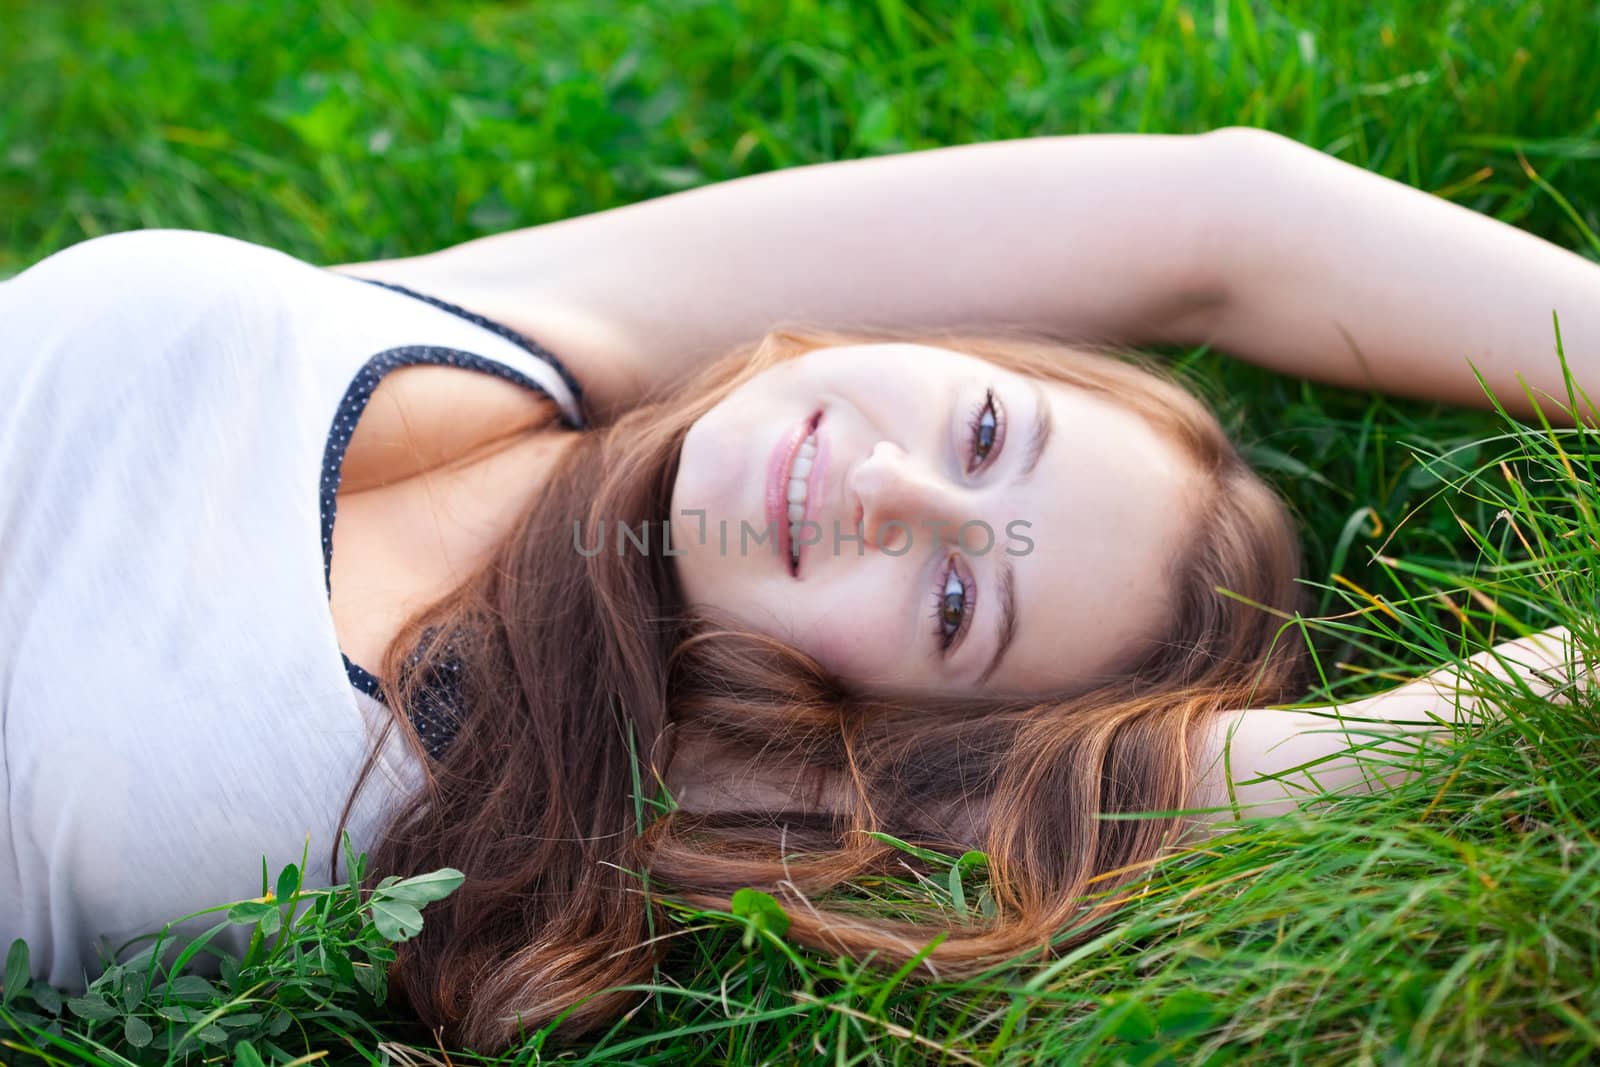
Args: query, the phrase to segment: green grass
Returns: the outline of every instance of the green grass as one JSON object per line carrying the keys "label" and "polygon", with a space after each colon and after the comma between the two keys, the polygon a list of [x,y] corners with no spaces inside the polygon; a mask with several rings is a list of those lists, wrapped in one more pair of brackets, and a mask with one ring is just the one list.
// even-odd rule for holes
{"label": "green grass", "polygon": [[[0,0],[0,277],[88,236],[139,226],[182,226],[233,234],[322,263],[402,255],[774,167],[987,139],[1102,131],[1192,132],[1227,124],[1262,125],[1599,258],[1583,232],[1600,230],[1600,9],[1591,3],[1298,2],[1000,3],[994,0],[460,3]],[[565,1050],[537,1035],[505,1062],[818,1063],[1586,1062],[1600,1057],[1600,703],[1581,695],[1563,707],[1505,691],[1499,718],[1417,754],[1418,779],[1395,792],[1336,799],[1305,815],[1252,823],[1155,869],[1141,896],[1094,940],[1050,966],[1003,969],[971,983],[925,983],[791,950],[759,905],[742,916],[682,915],[670,958],[641,1010],[589,1045]],[[1299,512],[1320,614],[1342,618],[1308,627],[1328,681],[1315,696],[1353,696],[1525,630],[1565,621],[1594,638],[1600,528],[1592,437],[1520,427],[1499,417],[1316,387],[1201,352],[1171,353]],[[0,1058],[42,1063],[293,1062],[444,1063],[446,1055],[371,999],[394,916],[350,888],[296,898],[292,879],[281,884],[300,916],[212,984],[128,965],[76,1003],[8,979],[0,1019]],[[956,907],[979,891],[957,876],[867,889]],[[264,910],[243,908],[233,918],[272,925]]]}

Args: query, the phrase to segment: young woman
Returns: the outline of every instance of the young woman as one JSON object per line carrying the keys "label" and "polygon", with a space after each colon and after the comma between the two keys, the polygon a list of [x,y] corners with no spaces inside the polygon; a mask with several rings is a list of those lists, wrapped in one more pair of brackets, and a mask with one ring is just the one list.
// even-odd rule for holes
{"label": "young woman", "polygon": [[[1317,759],[1322,787],[1364,781],[1325,715],[1266,710],[1303,692],[1294,642],[1277,631],[1296,604],[1296,537],[1284,510],[1190,394],[1108,346],[1209,343],[1281,370],[1346,385],[1475,404],[1483,399],[1468,360],[1514,410],[1531,387],[1564,396],[1547,326],[1554,307],[1577,378],[1593,383],[1600,337],[1600,267],[1518,231],[1257,130],[1192,136],[1085,136],[967,146],[762,175],[404,260],[322,269],[225,237],[163,231],[115,235],[74,246],[0,286],[6,396],[0,438],[5,761],[0,761],[0,940],[27,938],[38,973],[70,988],[95,968],[95,951],[205,905],[255,895],[259,868],[332,853],[341,826],[374,855],[374,876],[456,866],[469,877],[402,949],[395,985],[424,1021],[485,1049],[569,1010],[573,1030],[607,1019],[631,1002],[606,988],[644,977],[663,948],[644,888],[715,907],[744,885],[777,894],[800,942],[896,964],[947,932],[928,965],[953,974],[1038,948],[1102,913],[1108,880],[1176,840],[1179,819],[1101,820],[1100,814],[1292,806],[1295,784],[1261,777]],[[965,926],[884,917],[829,891],[904,861],[873,829],[946,851],[984,850],[997,913]],[[1454,677],[1436,676],[1339,711],[1397,723],[1455,712]],[[1574,668],[1562,632],[1501,647],[1540,686],[1566,685]]]}

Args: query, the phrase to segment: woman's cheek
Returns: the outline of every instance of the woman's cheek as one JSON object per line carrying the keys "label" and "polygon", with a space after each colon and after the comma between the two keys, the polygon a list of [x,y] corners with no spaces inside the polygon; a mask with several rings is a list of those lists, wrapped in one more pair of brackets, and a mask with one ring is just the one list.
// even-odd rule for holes
{"label": "woman's cheek", "polygon": [[846,679],[867,680],[882,677],[890,671],[889,652],[884,626],[874,613],[861,610],[836,609],[826,612],[804,629],[798,644],[829,671]]}

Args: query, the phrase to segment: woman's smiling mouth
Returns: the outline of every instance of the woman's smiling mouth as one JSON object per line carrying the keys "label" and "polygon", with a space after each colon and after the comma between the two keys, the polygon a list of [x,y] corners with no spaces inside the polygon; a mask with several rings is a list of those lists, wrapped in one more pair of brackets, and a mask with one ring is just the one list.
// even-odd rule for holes
{"label": "woman's smiling mouth", "polygon": [[807,516],[813,476],[817,470],[819,444],[817,432],[822,416],[820,411],[812,415],[774,450],[767,494],[767,515],[770,530],[775,532],[781,559],[791,575],[797,577],[803,548],[799,535]]}

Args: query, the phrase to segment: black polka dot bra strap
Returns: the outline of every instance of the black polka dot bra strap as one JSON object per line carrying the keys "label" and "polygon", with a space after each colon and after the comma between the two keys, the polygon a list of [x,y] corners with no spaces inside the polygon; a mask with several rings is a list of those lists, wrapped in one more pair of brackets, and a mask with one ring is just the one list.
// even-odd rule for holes
{"label": "black polka dot bra strap", "polygon": [[[344,455],[361,414],[381,379],[396,367],[420,364],[453,366],[497,376],[557,400],[561,422],[570,429],[585,429],[582,388],[563,363],[550,351],[512,328],[443,300],[397,284],[369,279],[356,279],[427,304],[473,324],[517,346],[552,368],[570,392],[574,408],[571,412],[544,386],[506,364],[455,348],[427,345],[402,346],[381,352],[369,359],[351,382],[338,407],[325,449],[320,490],[322,550],[325,588],[331,598],[332,538]],[[462,724],[466,707],[461,665],[448,647],[443,655],[412,688],[408,718],[430,759],[442,760]],[[353,686],[379,702],[386,703],[378,678],[341,652],[346,674]],[[436,635],[429,629],[407,662],[415,666]]]}
{"label": "black polka dot bra strap", "polygon": [[[496,376],[548,396],[543,387],[527,376],[500,363],[464,351],[434,346],[407,346],[384,351],[370,358],[353,379],[339,405],[325,447],[320,486],[321,538],[325,589],[331,598],[332,543],[344,457],[360,417],[382,378],[398,367],[422,364],[441,365],[473,370]],[[411,722],[431,758],[440,760],[456,733],[465,707],[451,670],[434,670],[410,714]],[[386,703],[378,678],[340,651],[346,674],[353,686],[379,702]],[[563,416],[563,422],[575,429],[582,425]]]}
{"label": "black polka dot bra strap", "polygon": [[[559,358],[534,340],[503,324],[449,302],[398,284],[370,279],[358,279],[374,285],[416,299],[481,327],[514,344],[545,362],[553,368],[571,392],[575,405],[580,413],[584,410],[583,390],[577,380]],[[577,421],[578,428],[583,428],[584,420],[580,414]]]}

